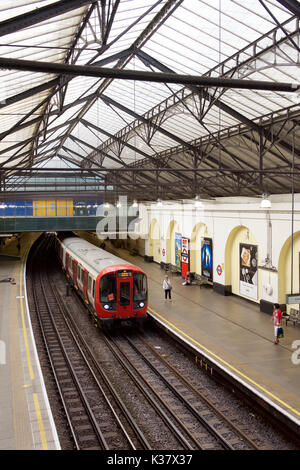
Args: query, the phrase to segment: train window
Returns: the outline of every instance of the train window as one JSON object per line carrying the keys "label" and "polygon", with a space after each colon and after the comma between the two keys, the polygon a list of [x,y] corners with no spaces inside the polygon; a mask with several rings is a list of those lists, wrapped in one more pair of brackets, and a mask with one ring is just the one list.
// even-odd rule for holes
{"label": "train window", "polygon": [[95,296],[95,280],[93,280],[93,299]]}
{"label": "train window", "polygon": [[76,264],[77,264],[75,260],[73,260],[72,266],[72,270],[74,274],[77,272]]}
{"label": "train window", "polygon": [[144,307],[147,300],[147,282],[145,274],[141,273],[134,273],[133,276],[133,296],[134,308],[142,308]]}
{"label": "train window", "polygon": [[81,269],[79,265],[77,265],[77,280],[81,280]]}
{"label": "train window", "polygon": [[88,282],[88,290],[91,294],[92,288],[92,279],[89,275]]}
{"label": "train window", "polygon": [[130,305],[130,283],[128,282],[121,282],[120,285],[120,305],[123,306]]}
{"label": "train window", "polygon": [[100,301],[103,307],[107,310],[116,310],[116,275],[114,274],[107,274],[102,277],[100,283]]}

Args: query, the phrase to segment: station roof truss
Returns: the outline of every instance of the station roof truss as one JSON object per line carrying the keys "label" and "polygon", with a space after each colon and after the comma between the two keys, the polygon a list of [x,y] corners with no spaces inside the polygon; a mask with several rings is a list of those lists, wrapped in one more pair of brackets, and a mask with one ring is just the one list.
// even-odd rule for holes
{"label": "station roof truss", "polygon": [[133,199],[145,200],[193,198],[197,195],[207,198],[226,196],[249,196],[300,191],[300,63],[300,3],[294,0],[142,0],[6,0],[0,6],[0,197],[25,187],[32,189],[31,177],[50,178],[45,187],[49,192],[55,171],[74,177],[82,189],[95,187],[95,192],[110,188],[115,196],[123,194]]}

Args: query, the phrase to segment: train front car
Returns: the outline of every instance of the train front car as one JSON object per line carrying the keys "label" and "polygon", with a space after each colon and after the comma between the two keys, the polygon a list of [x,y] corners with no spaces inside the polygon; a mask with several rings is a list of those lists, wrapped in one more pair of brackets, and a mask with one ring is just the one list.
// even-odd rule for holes
{"label": "train front car", "polygon": [[56,249],[62,266],[69,280],[84,300],[98,325],[104,328],[110,328],[125,320],[133,320],[138,323],[144,323],[147,317],[148,295],[147,277],[141,269],[106,251],[101,249],[78,237],[57,235]]}
{"label": "train front car", "polygon": [[96,287],[95,305],[98,319],[104,327],[111,326],[115,323],[127,320],[134,319],[138,322],[143,323],[147,316],[148,295],[147,280],[145,273],[141,269],[133,265],[121,264],[107,267],[98,275]]}

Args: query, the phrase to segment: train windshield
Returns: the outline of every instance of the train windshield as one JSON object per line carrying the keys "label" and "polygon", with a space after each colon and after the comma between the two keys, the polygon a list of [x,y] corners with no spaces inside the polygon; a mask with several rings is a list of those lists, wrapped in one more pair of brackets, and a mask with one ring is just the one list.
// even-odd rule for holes
{"label": "train windshield", "polygon": [[100,283],[100,301],[103,307],[107,310],[116,310],[116,275],[114,274],[107,274],[102,277]]}
{"label": "train windshield", "polygon": [[147,299],[147,283],[145,274],[141,273],[136,273],[136,271],[133,275],[133,296],[134,302],[143,302],[145,303]]}

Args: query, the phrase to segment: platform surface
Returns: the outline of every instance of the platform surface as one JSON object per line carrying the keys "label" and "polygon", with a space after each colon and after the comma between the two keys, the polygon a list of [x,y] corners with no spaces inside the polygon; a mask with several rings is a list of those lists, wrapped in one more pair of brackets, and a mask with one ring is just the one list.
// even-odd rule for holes
{"label": "platform surface", "polygon": [[[183,279],[177,274],[169,275],[172,285],[172,301],[165,300],[162,285],[166,272],[156,263],[148,263],[140,256],[131,256],[128,251],[123,249],[114,251],[119,256],[142,268],[148,276],[149,294],[149,310],[151,314],[200,351],[256,393],[293,420],[300,426],[300,364],[294,364],[292,358],[293,353],[300,360],[300,327],[289,323],[287,327],[284,320],[283,325],[285,336],[278,345],[274,345],[274,331],[271,316],[260,311],[259,306],[236,296],[223,296],[206,287],[200,287],[196,285],[188,286],[182,286]],[[297,350],[292,346],[295,340],[299,341]]]}
{"label": "platform surface", "polygon": [[38,362],[27,309],[26,296],[23,273],[24,261],[28,250],[37,235],[26,234],[21,237],[21,249],[19,254],[14,240],[0,252],[15,256],[20,256],[20,260],[0,260],[0,281],[13,277],[15,283],[11,282],[0,282],[0,450],[51,450],[60,448],[55,428]]}

